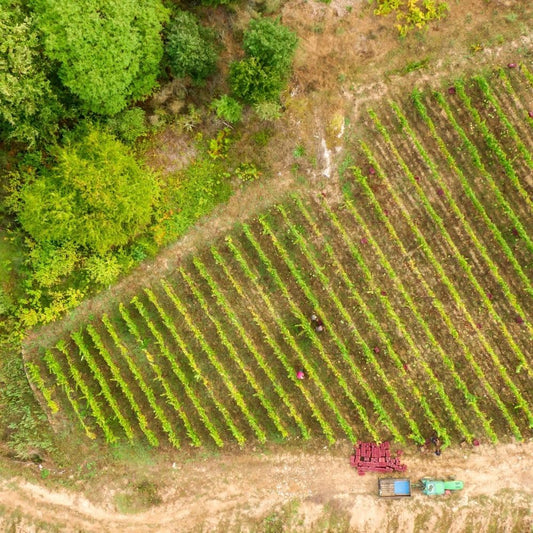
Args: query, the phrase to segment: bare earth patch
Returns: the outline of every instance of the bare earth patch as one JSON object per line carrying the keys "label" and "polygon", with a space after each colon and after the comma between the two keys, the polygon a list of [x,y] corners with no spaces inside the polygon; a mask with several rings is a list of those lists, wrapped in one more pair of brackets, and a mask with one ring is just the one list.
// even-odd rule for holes
{"label": "bare earth patch", "polygon": [[[456,494],[430,500],[425,496],[416,493],[410,500],[384,501],[377,498],[377,474],[358,475],[348,464],[349,448],[313,453],[297,452],[249,453],[224,455],[167,466],[167,470],[160,469],[165,480],[162,504],[135,515],[117,513],[113,504],[111,486],[102,491],[102,504],[96,505],[79,493],[50,489],[16,478],[2,480],[0,484],[0,501],[9,511],[29,522],[39,521],[55,525],[61,531],[200,531],[225,531],[238,526],[246,530],[256,527],[292,501],[294,505],[289,516],[285,516],[291,531],[312,529],[334,509],[348,528],[339,531],[413,531],[424,530],[461,532],[471,523],[476,531],[487,531],[490,525],[498,531],[511,531],[514,524],[518,531],[528,531],[533,524],[530,510],[533,504],[533,443],[527,443],[448,449],[441,456],[423,455],[414,448],[404,450],[404,461],[408,466],[407,475],[414,481],[424,476],[444,477],[452,476],[465,482],[464,490]],[[510,509],[511,513],[502,513],[502,505]],[[3,517],[5,526],[10,518],[11,514]]]}

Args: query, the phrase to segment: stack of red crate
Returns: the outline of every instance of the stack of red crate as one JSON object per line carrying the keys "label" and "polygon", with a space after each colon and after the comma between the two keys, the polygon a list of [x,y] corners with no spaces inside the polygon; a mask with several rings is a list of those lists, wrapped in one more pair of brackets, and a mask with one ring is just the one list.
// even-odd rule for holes
{"label": "stack of red crate", "polygon": [[358,469],[358,474],[363,475],[367,472],[383,472],[387,473],[396,471],[400,472],[406,470],[406,465],[401,463],[399,458],[402,454],[401,450],[397,450],[395,458],[391,456],[390,447],[390,442],[384,442],[380,444],[363,442],[358,442],[354,447],[354,452],[351,456],[350,462],[351,466]]}

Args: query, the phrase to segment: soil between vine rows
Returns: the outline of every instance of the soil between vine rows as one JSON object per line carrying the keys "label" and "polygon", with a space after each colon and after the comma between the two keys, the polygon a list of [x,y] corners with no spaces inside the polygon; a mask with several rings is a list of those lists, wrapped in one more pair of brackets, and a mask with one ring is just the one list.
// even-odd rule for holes
{"label": "soil between vine rows", "polygon": [[[511,222],[492,189],[481,178],[459,135],[429,95],[421,99],[465,180],[463,185],[409,101],[399,101],[406,119],[434,166],[430,168],[389,107],[379,108],[375,120],[366,115],[366,149],[347,145],[360,174],[347,171],[341,184],[347,197],[339,202],[339,194],[290,198],[240,227],[215,243],[213,253],[207,243],[162,283],[156,282],[121,309],[136,324],[133,332],[116,304],[106,311],[124,349],[119,349],[99,315],[90,319],[105,352],[109,353],[123,381],[119,383],[86,328],[81,328],[79,340],[94,358],[100,373],[98,378],[68,334],[65,347],[113,432],[123,439],[121,426],[99,383],[106,383],[139,441],[144,439],[135,405],[148,420],[147,426],[166,447],[168,433],[173,432],[182,445],[193,445],[192,431],[202,446],[212,446],[218,434],[225,445],[236,441],[283,440],[282,430],[291,438],[311,438],[329,441],[345,437],[420,440],[436,431],[455,442],[484,435],[488,426],[497,438],[531,436],[533,396],[529,334],[532,299],[511,260],[528,274],[532,257],[522,239],[512,238]],[[478,128],[456,95],[446,95],[456,120],[466,131],[498,190],[525,228],[530,214],[521,192],[502,175],[501,162],[488,150]],[[468,184],[513,253],[509,258],[464,191]],[[491,117],[486,123],[506,153],[515,154],[515,145],[498,118]],[[69,402],[39,360],[44,383],[63,411],[69,412]],[[518,181],[530,193],[526,162],[521,155],[511,158]],[[74,398],[82,407],[81,415],[94,432],[98,430],[90,404],[78,393]],[[467,84],[468,95],[483,114],[495,112],[484,101],[481,91]],[[67,376],[72,379],[64,354],[52,345],[50,350]],[[513,74],[514,95],[528,96],[527,86]],[[515,127],[525,146],[531,146],[531,136],[522,123]],[[513,107],[507,118],[516,123],[523,110],[509,94]],[[317,312],[325,330],[318,333],[309,317]],[[480,246],[484,247],[499,274],[492,273]],[[507,95],[499,84],[494,91],[500,101]],[[299,382],[296,373],[304,369],[304,380]],[[169,357],[182,372],[179,379]],[[156,417],[152,409],[154,401],[160,408]],[[134,406],[123,394],[129,389]],[[455,202],[461,213],[454,213],[451,202]],[[182,424],[185,417],[190,423],[190,431]],[[517,306],[524,310],[524,316],[517,316]],[[388,133],[378,133],[380,122]],[[135,378],[131,364],[141,372]],[[178,400],[182,413],[173,408]],[[337,217],[341,230],[332,223]]]}

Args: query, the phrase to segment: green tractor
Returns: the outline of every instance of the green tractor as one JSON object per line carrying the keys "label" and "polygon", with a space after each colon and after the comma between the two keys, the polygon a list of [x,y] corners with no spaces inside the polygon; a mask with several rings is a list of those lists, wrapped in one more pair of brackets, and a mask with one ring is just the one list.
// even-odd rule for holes
{"label": "green tractor", "polygon": [[463,481],[447,480],[441,480],[429,478],[422,478],[418,483],[411,483],[410,479],[402,478],[378,478],[378,493],[379,497],[392,498],[407,497],[411,496],[411,488],[421,490],[424,495],[431,496],[436,496],[448,494],[453,491],[457,491],[463,489],[464,485]]}
{"label": "green tractor", "polygon": [[463,489],[464,485],[463,481],[447,480],[448,481],[441,480],[437,480],[429,478],[423,478],[417,483],[416,487],[423,491],[422,493],[429,496],[436,496],[443,495],[447,493],[447,491],[457,491]]}

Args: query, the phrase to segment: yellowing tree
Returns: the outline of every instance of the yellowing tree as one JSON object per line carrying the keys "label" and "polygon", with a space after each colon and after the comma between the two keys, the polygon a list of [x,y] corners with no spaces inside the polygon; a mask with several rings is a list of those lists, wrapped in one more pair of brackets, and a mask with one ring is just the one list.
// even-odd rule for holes
{"label": "yellowing tree", "polygon": [[41,172],[21,188],[18,206],[18,218],[24,229],[40,244],[66,245],[71,244],[89,251],[104,254],[113,247],[124,245],[142,231],[150,221],[154,204],[158,198],[159,187],[154,175],[140,166],[128,148],[109,134],[92,127],[79,140],[67,142],[65,146],[58,148],[55,155],[56,165]]}

